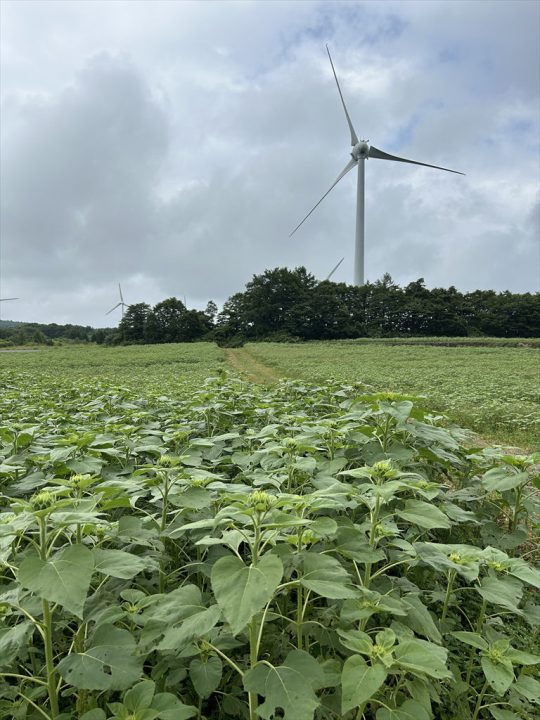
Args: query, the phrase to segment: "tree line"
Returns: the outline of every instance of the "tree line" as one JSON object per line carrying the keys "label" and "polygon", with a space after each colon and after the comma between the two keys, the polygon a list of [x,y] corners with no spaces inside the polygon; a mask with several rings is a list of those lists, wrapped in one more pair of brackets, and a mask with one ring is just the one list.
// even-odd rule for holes
{"label": "tree line", "polygon": [[88,326],[65,325],[12,324],[0,326],[0,343],[51,342],[58,339],[79,342],[96,342],[101,344],[190,342],[197,340],[216,341],[220,344],[240,344],[244,341],[342,339],[366,337],[449,336],[540,337],[540,293],[520,294],[485,290],[463,293],[452,287],[427,289],[423,277],[401,288],[387,273],[381,279],[360,287],[328,281],[319,281],[302,266],[293,270],[276,268],[254,276],[242,292],[232,295],[225,303],[220,313],[214,301],[209,301],[204,311],[187,308],[183,302],[174,297],[163,300],[152,307],[146,303],[130,305],[117,328],[94,329]]}
{"label": "tree line", "polygon": [[455,287],[427,289],[422,278],[402,288],[386,273],[381,280],[359,287],[328,281],[320,282],[302,266],[292,270],[279,267],[254,276],[243,292],[231,295],[219,313],[216,305],[211,300],[204,311],[188,310],[180,300],[170,297],[152,308],[144,303],[130,306],[119,325],[114,341],[127,342],[187,342],[195,340],[215,340],[223,344],[253,340],[296,340],[341,339],[361,337],[424,336],[463,336],[540,337],[540,295],[489,291],[459,292]]}
{"label": "tree line", "polygon": [[465,336],[540,337],[540,294],[520,294],[479,290],[469,293],[461,293],[455,287],[427,289],[422,277],[402,288],[386,273],[381,280],[360,287],[327,281],[319,282],[302,266],[292,271],[285,268],[277,268],[253,277],[243,293],[237,293],[228,299],[217,319],[217,333],[231,336],[236,334],[252,341],[291,336],[303,340],[406,336]]}

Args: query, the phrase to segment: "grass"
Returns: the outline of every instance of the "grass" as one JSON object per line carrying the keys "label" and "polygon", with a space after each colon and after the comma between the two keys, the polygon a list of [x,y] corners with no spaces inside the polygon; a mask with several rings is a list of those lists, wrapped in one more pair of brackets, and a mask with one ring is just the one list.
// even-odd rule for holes
{"label": "grass", "polygon": [[248,345],[249,351],[260,361],[291,377],[320,381],[330,377],[346,382],[358,381],[366,383],[378,391],[388,390],[425,396],[427,405],[436,411],[446,413],[457,423],[471,428],[491,442],[516,445],[525,449],[540,450],[540,357],[537,349],[530,347],[505,347],[496,342],[491,345],[465,347],[455,346],[392,344],[387,340],[382,342],[342,341],[289,344],[262,343]]}
{"label": "grass", "polygon": [[[458,338],[421,338],[415,339],[398,339],[315,342],[298,344],[266,343],[251,344],[233,354],[237,361],[232,367],[234,372],[243,372],[247,377],[266,383],[280,375],[318,381],[331,377],[344,382],[361,381],[378,390],[388,390],[424,396],[426,405],[433,410],[446,413],[457,423],[473,429],[490,442],[515,445],[530,450],[540,450],[540,358],[535,339],[523,341],[530,344],[525,347],[507,347],[504,339],[480,338],[482,345],[460,346]],[[144,394],[158,392],[170,396],[186,396],[192,386],[217,373],[233,360],[212,343],[194,343],[110,348],[90,345],[47,348],[31,352],[7,352],[0,354],[0,391],[9,393],[10,384],[19,385],[22,378],[27,387],[43,384],[57,392],[81,380],[113,383]]]}
{"label": "grass", "polygon": [[[446,401],[456,419],[472,402],[480,412],[493,403],[494,414],[522,421],[532,399],[537,351],[525,348],[400,346],[338,342],[297,345],[256,345],[223,351],[209,343],[111,348],[82,346],[0,356],[0,532],[3,567],[0,585],[0,720],[94,720],[166,717],[204,719],[280,717],[309,720],[406,717],[465,720],[534,716],[535,669],[540,607],[534,601],[540,585],[537,566],[539,481],[533,459],[462,444],[466,435],[401,398],[360,398],[363,381],[380,389],[401,388],[426,395],[425,405]],[[221,373],[226,361],[250,383]],[[299,381],[273,382],[281,374],[298,375]]]}
{"label": "grass", "polygon": [[138,390],[142,393],[158,391],[171,395],[184,395],[195,384],[219,372],[224,362],[223,352],[212,343],[193,343],[188,344],[148,345],[121,347],[106,347],[91,345],[76,345],[50,348],[29,352],[5,352],[0,355],[0,389],[5,381],[9,385],[9,378],[26,374],[29,383],[53,380],[55,384],[81,380],[112,382],[131,389]]}

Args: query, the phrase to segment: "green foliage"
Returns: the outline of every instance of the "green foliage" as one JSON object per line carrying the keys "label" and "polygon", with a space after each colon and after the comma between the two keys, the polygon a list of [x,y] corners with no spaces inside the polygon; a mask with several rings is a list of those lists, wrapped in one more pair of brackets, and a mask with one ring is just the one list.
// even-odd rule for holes
{"label": "green foliage", "polygon": [[[394,394],[368,395],[360,383],[285,381],[268,390],[220,374],[205,380],[210,368],[219,369],[219,350],[207,345],[163,348],[159,365],[155,348],[133,348],[124,356],[116,349],[97,349],[62,377],[60,365],[44,364],[34,383],[28,382],[35,359],[20,359],[24,372],[4,371],[0,439],[1,508],[0,513],[0,718],[27,720],[180,720],[185,719],[342,720],[479,720],[534,717],[538,701],[538,647],[534,638],[540,624],[540,613],[535,598],[540,582],[537,560],[538,500],[535,458],[463,445],[464,432],[421,410],[411,399]],[[72,354],[54,356],[74,365]]]}
{"label": "green foliage", "polygon": [[401,289],[387,273],[381,280],[358,287],[343,283],[319,282],[302,267],[294,269],[276,268],[254,276],[244,291],[236,293],[227,300],[218,319],[218,328],[227,330],[229,335],[240,334],[251,340],[271,339],[278,342],[276,335],[296,337],[305,340],[318,340],[367,337],[432,336],[456,337],[485,335],[499,337],[540,337],[540,294],[518,294],[477,291],[467,294],[459,293],[455,287],[427,289],[422,278]]}
{"label": "green foliage", "polygon": [[[504,347],[500,345],[460,347],[453,345],[396,344],[382,341],[337,341],[289,345],[264,343],[250,344],[248,349],[259,361],[270,365],[288,376],[302,378],[316,383],[323,382],[330,377],[347,384],[360,381],[366,384],[365,397],[382,398],[381,392],[411,393],[434,413],[446,413],[456,422],[501,442],[540,450],[540,420],[538,378],[539,357],[537,347]],[[508,474],[508,469],[500,471]]]}

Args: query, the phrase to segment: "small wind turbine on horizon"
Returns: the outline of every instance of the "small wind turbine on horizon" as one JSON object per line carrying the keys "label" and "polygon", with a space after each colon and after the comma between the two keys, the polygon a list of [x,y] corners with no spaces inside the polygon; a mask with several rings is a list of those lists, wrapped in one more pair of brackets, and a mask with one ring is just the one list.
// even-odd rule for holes
{"label": "small wind turbine on horizon", "polygon": [[[20,298],[16,297],[11,297],[13,298],[0,298],[0,304],[1,302],[17,300]],[[1,311],[0,313],[0,320],[1,318]],[[1,309],[1,305],[0,307]]]}
{"label": "small wind turbine on horizon", "polygon": [[340,260],[334,267],[330,272],[325,279],[325,281],[329,281],[332,276],[336,271],[339,267],[345,258],[343,256]]}
{"label": "small wind turbine on horizon", "polygon": [[372,158],[408,163],[437,169],[462,175],[466,174],[454,170],[407,159],[389,154],[369,144],[369,141],[363,139],[359,140],[349,115],[338,80],[328,46],[326,48],[345,114],[351,135],[351,159],[328,190],[289,235],[290,238],[307,219],[324,199],[345,175],[356,166],[358,166],[355,250],[354,279],[354,284],[360,286],[364,284],[364,229],[365,207],[364,189],[365,183],[365,159]]}
{"label": "small wind turbine on horizon", "polygon": [[124,309],[125,307],[129,307],[129,305],[124,302],[120,283],[118,285],[119,288],[120,302],[118,303],[105,314],[107,315],[111,313],[119,307],[121,307],[122,318],[123,320],[124,314]]}

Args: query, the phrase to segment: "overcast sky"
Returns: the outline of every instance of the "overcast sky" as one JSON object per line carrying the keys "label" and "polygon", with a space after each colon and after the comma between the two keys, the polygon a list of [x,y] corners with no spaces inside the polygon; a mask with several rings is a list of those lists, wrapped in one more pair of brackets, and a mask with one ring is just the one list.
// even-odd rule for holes
{"label": "overcast sky", "polygon": [[154,302],[174,295],[199,308],[211,298],[220,304],[266,268],[303,266],[323,279],[342,256],[346,257],[333,279],[353,282],[356,173],[347,175],[291,239],[289,233],[337,177],[350,158],[350,137],[325,49],[328,42],[356,132],[386,152],[466,172],[466,177],[415,166],[372,159],[366,163],[366,277],[373,282],[387,271],[402,285],[423,276],[428,287],[455,285],[459,290],[538,291],[540,279],[539,225],[540,4],[534,0],[331,2],[183,2],[152,0],[1,0],[1,297],[19,296],[19,301],[2,303],[2,318],[32,321],[108,325],[120,318],[104,313],[118,301],[118,281],[127,303]]}

